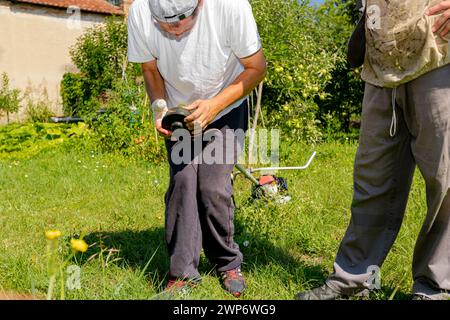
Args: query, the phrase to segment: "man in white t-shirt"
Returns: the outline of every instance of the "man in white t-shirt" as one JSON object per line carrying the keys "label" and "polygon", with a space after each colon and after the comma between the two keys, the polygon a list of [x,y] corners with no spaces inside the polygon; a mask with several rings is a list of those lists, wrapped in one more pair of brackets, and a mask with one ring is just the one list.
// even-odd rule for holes
{"label": "man in white t-shirt", "polygon": [[[251,7],[247,0],[136,0],[130,8],[128,22],[128,57],[131,62],[141,63],[147,91],[152,103],[156,127],[160,134],[168,138],[172,133],[162,128],[161,121],[167,111],[184,103],[192,113],[185,120],[187,127],[192,129],[196,126],[204,130],[214,129],[223,132],[228,129],[247,130],[246,96],[265,76],[266,64]],[[165,197],[166,209],[166,240],[170,257],[170,275],[168,289],[179,289],[195,283],[200,279],[198,268],[202,245],[206,255],[220,274],[225,289],[238,298],[245,289],[245,282],[241,272],[242,254],[233,239],[234,232],[231,178],[234,163],[214,164],[192,162],[176,165],[171,156],[175,142],[166,138],[170,169],[170,185]]]}

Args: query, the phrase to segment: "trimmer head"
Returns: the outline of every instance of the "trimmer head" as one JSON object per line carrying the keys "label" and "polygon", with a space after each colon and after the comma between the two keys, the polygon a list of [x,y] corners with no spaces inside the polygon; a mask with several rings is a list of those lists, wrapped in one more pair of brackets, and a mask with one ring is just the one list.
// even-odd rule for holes
{"label": "trimmer head", "polygon": [[168,111],[162,120],[162,128],[173,132],[177,129],[184,129],[188,130],[188,129],[185,122],[184,121],[185,118],[190,115],[190,111],[182,107],[178,107]]}
{"label": "trimmer head", "polygon": [[277,203],[286,203],[290,201],[291,197],[288,192],[287,182],[285,178],[274,176],[276,175],[264,175],[259,177],[258,181],[260,185],[254,185],[252,189],[252,198],[257,199],[267,199],[275,201]]}
{"label": "trimmer head", "polygon": [[[253,185],[252,190],[252,199],[264,199],[274,201],[279,204],[289,202],[291,199],[287,191],[288,191],[287,182],[285,178],[274,176],[276,175],[262,175],[257,179],[246,169],[239,163],[234,166],[249,180],[252,181]],[[234,180],[234,174],[233,177]]]}

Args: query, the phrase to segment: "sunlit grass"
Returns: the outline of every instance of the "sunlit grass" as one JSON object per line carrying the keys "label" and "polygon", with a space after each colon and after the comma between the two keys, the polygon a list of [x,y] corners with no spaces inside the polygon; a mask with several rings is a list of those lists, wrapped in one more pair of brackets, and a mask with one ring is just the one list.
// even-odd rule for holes
{"label": "sunlit grass", "polygon": [[[71,238],[78,238],[81,234],[90,246],[87,252],[78,254],[69,262],[81,267],[81,290],[65,290],[65,299],[153,299],[164,288],[168,267],[167,252],[164,243],[164,194],[167,188],[168,168],[166,164],[158,166],[143,162],[110,155],[98,155],[90,152],[66,151],[62,148],[55,148],[30,157],[13,160],[0,159],[0,290],[34,294],[38,297],[45,297],[49,282],[45,257],[46,243],[44,231],[54,229],[62,231],[61,243],[69,243]],[[249,285],[243,299],[293,299],[297,292],[321,284],[331,270],[335,254],[350,218],[349,208],[351,201],[353,160],[357,144],[327,143],[314,148],[304,145],[282,146],[282,162],[286,165],[303,165],[314,149],[318,152],[315,160],[307,171],[285,172],[279,174],[287,178],[292,201],[284,205],[249,202],[251,183],[240,176],[235,183],[236,205],[236,239],[244,254],[243,272]],[[411,293],[411,264],[413,247],[425,213],[424,181],[416,174],[406,217],[398,239],[382,270],[383,289],[374,299],[388,299],[395,289],[395,299],[408,298]],[[234,299],[222,290],[213,266],[203,256],[200,269],[204,280],[186,299]],[[70,252],[61,247],[61,259],[67,258]]]}

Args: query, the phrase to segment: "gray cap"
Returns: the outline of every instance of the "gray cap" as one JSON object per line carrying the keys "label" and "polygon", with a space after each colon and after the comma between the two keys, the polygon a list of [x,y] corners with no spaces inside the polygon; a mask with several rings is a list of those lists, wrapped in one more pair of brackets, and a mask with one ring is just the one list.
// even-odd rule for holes
{"label": "gray cap", "polygon": [[173,23],[178,22],[192,15],[197,7],[198,3],[198,0],[149,0],[149,4],[150,8],[152,14],[155,19],[161,22],[169,23]]}

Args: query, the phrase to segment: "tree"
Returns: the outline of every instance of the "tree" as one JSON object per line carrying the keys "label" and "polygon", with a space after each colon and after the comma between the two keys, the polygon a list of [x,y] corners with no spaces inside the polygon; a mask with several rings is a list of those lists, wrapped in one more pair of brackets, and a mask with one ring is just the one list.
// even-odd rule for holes
{"label": "tree", "polygon": [[10,89],[10,81],[8,76],[5,72],[2,75],[2,81],[0,91],[0,114],[6,114],[8,124],[10,120],[9,118],[10,114],[18,111],[20,107],[20,103],[22,99],[20,96],[20,89]]}

